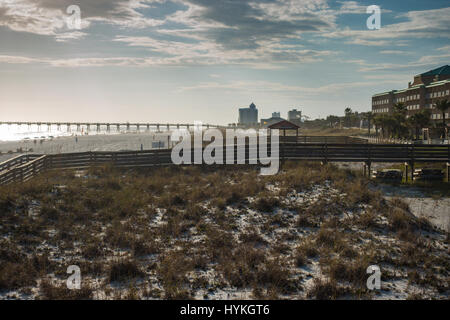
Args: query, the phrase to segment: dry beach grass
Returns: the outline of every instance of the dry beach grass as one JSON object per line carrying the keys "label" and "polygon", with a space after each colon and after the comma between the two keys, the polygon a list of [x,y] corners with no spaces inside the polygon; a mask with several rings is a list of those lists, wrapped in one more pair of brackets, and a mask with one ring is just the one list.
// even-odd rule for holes
{"label": "dry beach grass", "polygon": [[[433,228],[424,220],[412,216],[407,205],[397,198],[387,202],[379,192],[371,191],[366,180],[349,170],[340,170],[333,166],[305,163],[286,163],[279,175],[264,177],[258,175],[259,169],[248,166],[204,167],[177,167],[120,170],[109,166],[94,168],[84,172],[65,171],[51,172],[25,183],[0,187],[0,293],[2,298],[73,299],[267,299],[316,299],[428,298],[449,299],[449,234]],[[371,265],[379,265],[382,273],[382,290],[372,292],[366,288],[366,268]],[[68,265],[79,265],[82,276],[82,290],[68,290],[65,285]]]}

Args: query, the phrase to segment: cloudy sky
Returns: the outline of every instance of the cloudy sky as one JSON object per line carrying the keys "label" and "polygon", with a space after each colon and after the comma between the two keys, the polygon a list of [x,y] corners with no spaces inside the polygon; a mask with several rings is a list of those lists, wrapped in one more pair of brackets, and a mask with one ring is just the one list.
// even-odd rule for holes
{"label": "cloudy sky", "polygon": [[[0,118],[4,120],[190,122],[195,120],[224,124],[237,121],[237,109],[255,102],[262,117],[270,116],[272,111],[280,111],[284,117],[288,110],[295,107],[313,118],[334,114],[340,115],[347,106],[360,111],[370,110],[371,94],[397,88],[404,88],[414,75],[450,63],[450,8],[447,0],[351,1],[308,0],[0,0]],[[374,3],[382,8],[380,30],[368,30],[366,7]],[[81,11],[81,29],[69,28],[67,9],[70,5],[78,5]]]}

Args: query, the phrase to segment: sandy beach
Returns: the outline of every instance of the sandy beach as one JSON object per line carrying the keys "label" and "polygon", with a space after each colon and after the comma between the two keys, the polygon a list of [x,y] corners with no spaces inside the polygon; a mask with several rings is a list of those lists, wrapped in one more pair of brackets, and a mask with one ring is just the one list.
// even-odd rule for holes
{"label": "sandy beach", "polygon": [[[13,141],[0,141],[0,162],[19,155],[27,153],[44,154],[51,154],[77,152],[96,151],[110,151],[141,150],[141,146],[144,150],[152,149],[152,143],[156,143],[161,142],[161,147],[167,147],[168,136],[168,132],[158,133],[152,132],[150,133],[134,133],[112,134],[84,135],[56,137],[52,139],[44,139]],[[23,152],[16,152],[19,148]]]}

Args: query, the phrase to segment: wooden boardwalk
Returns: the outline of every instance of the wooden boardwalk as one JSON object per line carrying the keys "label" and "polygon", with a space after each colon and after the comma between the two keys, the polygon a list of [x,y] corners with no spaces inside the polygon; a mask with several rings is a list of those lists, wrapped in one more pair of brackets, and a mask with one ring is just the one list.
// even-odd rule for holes
{"label": "wooden boardwalk", "polygon": [[[388,144],[351,144],[280,142],[279,157],[281,161],[290,160],[302,160],[328,162],[362,162],[367,165],[370,173],[370,166],[372,162],[408,163],[414,172],[414,163],[423,162],[430,162],[447,163],[447,172],[450,159],[450,145],[410,145]],[[0,185],[20,181],[25,181],[46,170],[74,168],[85,168],[109,163],[121,167],[140,167],[172,165],[171,154],[172,150],[168,149],[161,150],[130,151],[120,152],[89,152],[36,155],[23,155],[0,163]],[[249,148],[247,144],[245,151],[247,162],[253,151],[258,155],[258,145]],[[194,163],[193,152],[191,152],[191,163]],[[226,156],[226,146],[222,154]],[[238,153],[235,145],[234,154]]]}

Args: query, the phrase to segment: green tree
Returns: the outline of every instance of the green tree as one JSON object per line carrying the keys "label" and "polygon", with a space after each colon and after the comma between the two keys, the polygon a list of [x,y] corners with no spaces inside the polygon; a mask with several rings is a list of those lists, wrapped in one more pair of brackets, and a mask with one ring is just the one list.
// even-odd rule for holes
{"label": "green tree", "polygon": [[348,107],[344,109],[345,117],[345,125],[346,127],[350,127],[350,117],[352,114],[352,109]]}
{"label": "green tree", "polygon": [[442,117],[443,123],[442,121],[443,127],[443,139],[445,139],[446,131],[446,118],[445,116],[446,112],[450,107],[450,102],[446,99],[445,99],[438,101],[435,105],[436,109],[437,109],[442,113]]}
{"label": "green tree", "polygon": [[378,131],[381,127],[382,128],[383,119],[381,114],[376,114],[373,118],[373,123],[375,126],[376,134],[378,137]]}
{"label": "green tree", "polygon": [[408,119],[408,123],[409,123],[411,127],[415,129],[415,133],[416,139],[417,141],[419,138],[419,133],[420,129],[427,127],[430,125],[430,117],[431,113],[429,109],[425,109],[416,113],[409,118]]}
{"label": "green tree", "polygon": [[370,112],[365,113],[364,118],[364,119],[368,121],[368,133],[370,136],[371,130],[372,121],[373,117],[372,112],[368,111]]}
{"label": "green tree", "polygon": [[381,128],[381,134],[383,138],[390,136],[393,128],[393,119],[391,115],[385,114],[379,114],[375,116],[374,121],[374,122],[377,127],[377,128]]}
{"label": "green tree", "polygon": [[390,119],[391,134],[398,138],[406,137],[408,133],[408,127],[406,119],[407,111],[407,110],[406,106],[402,103],[396,103],[393,107],[392,119]]}
{"label": "green tree", "polygon": [[331,115],[327,117],[327,122],[328,122],[330,127],[332,128],[336,126],[339,122],[339,117],[337,116]]}

